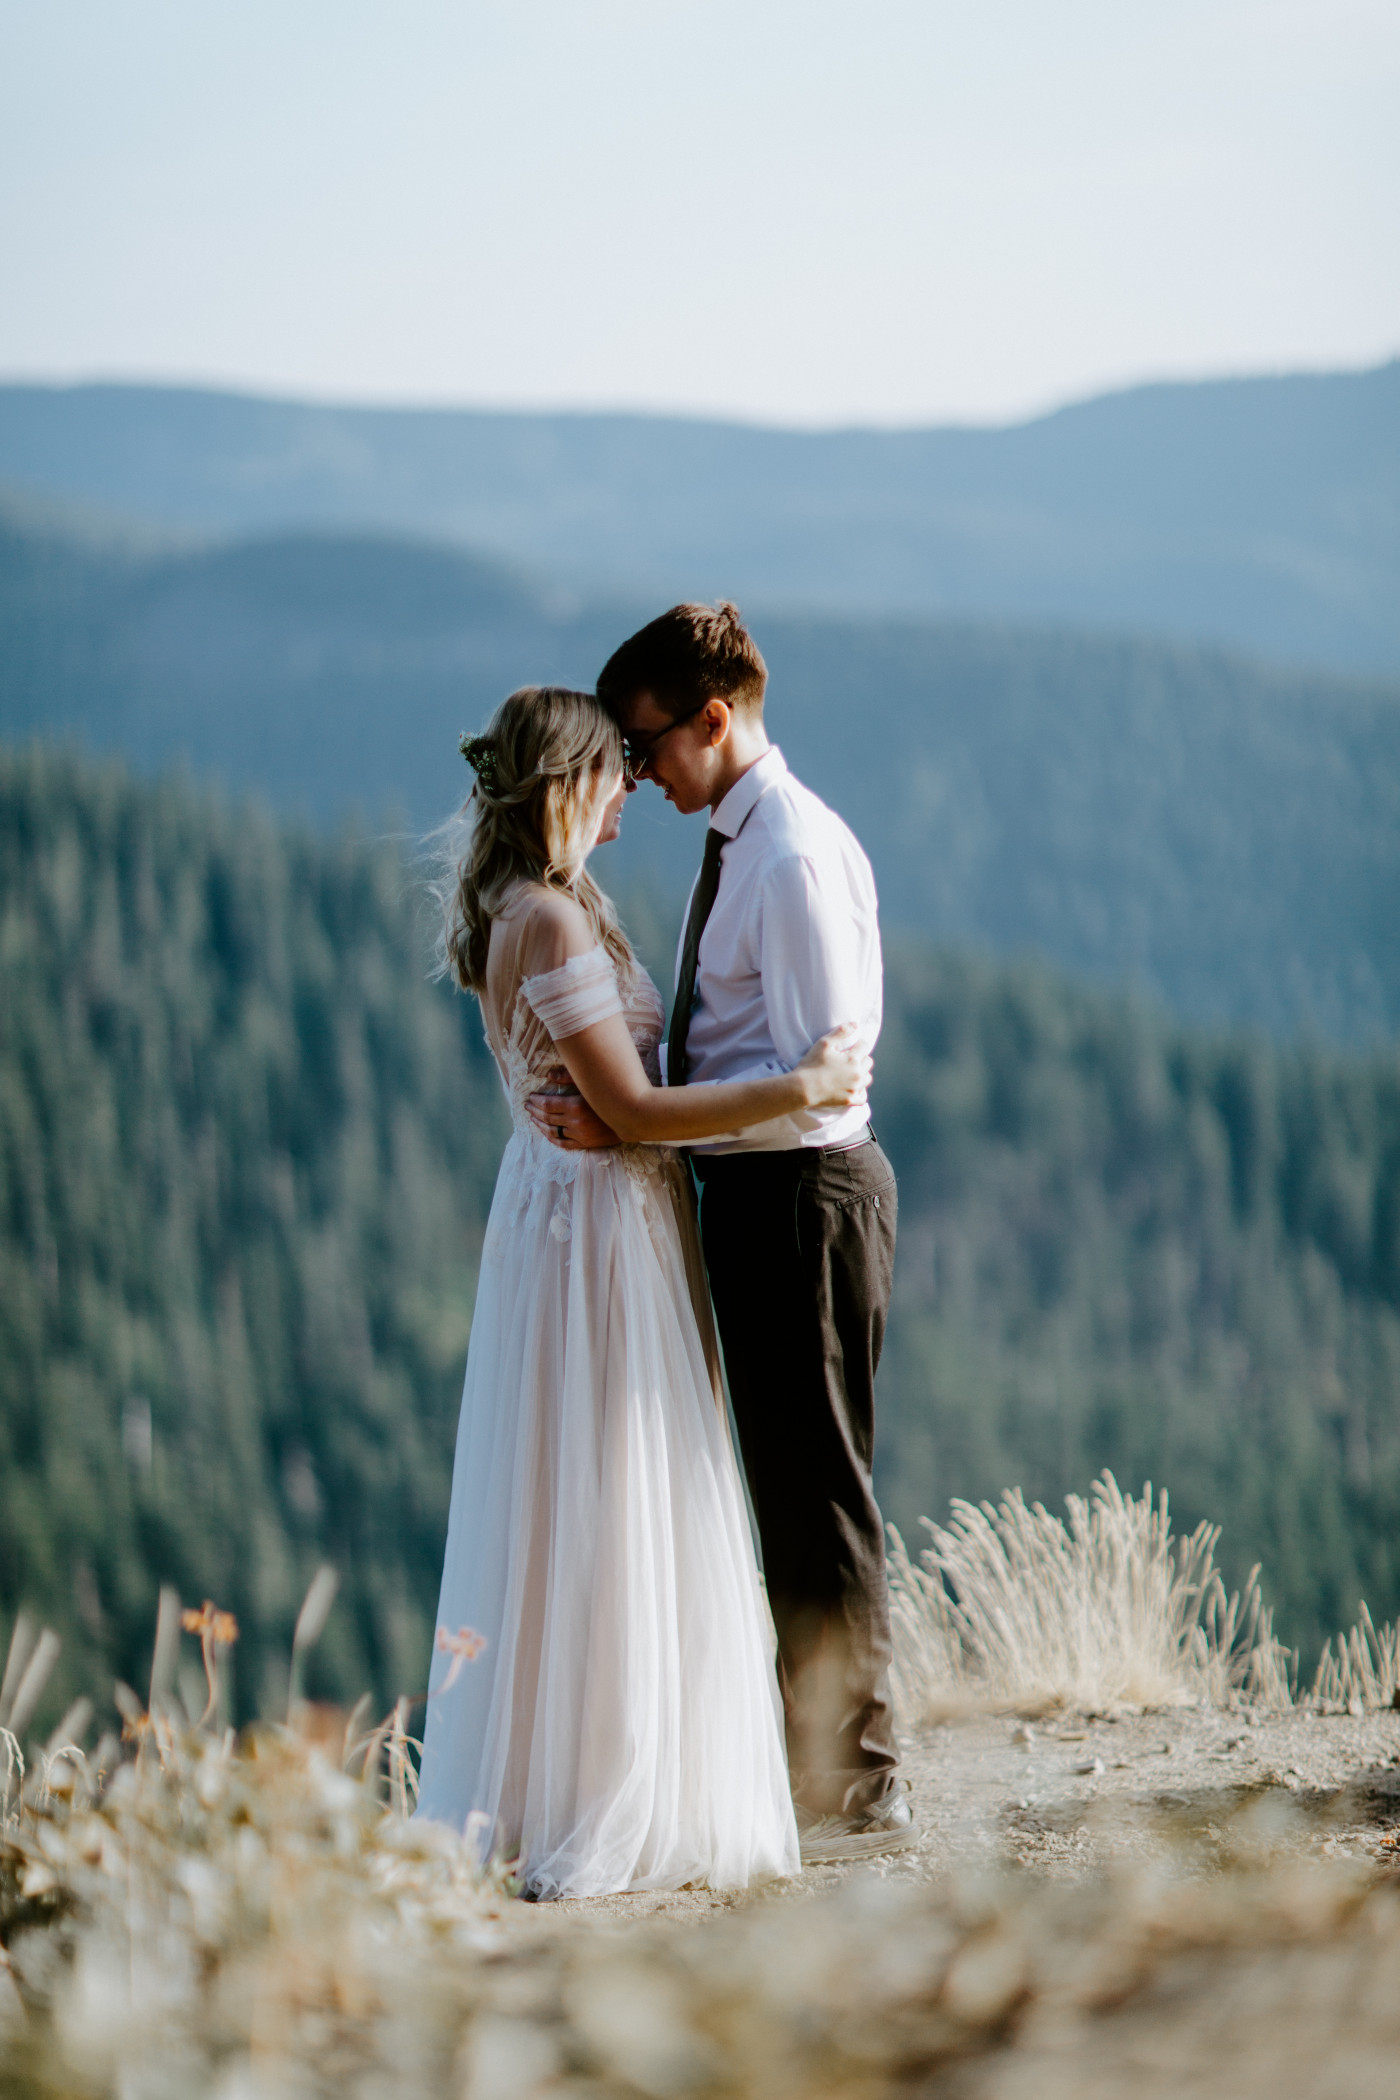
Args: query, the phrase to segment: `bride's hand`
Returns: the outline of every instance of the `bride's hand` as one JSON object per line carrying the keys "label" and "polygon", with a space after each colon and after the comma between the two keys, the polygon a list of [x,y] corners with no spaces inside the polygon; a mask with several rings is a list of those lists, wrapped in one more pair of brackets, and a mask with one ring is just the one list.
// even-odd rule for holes
{"label": "bride's hand", "polygon": [[809,1105],[815,1108],[861,1105],[865,1100],[873,1069],[872,1057],[855,1024],[847,1023],[832,1030],[817,1040],[795,1068],[797,1072],[806,1075],[810,1091]]}

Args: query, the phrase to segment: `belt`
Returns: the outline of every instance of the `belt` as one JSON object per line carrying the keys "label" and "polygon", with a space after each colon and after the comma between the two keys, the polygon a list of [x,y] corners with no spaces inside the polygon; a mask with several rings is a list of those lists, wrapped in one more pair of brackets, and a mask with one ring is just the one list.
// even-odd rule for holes
{"label": "belt", "polygon": [[689,1152],[689,1162],[697,1178],[702,1181],[715,1170],[731,1168],[741,1164],[789,1162],[798,1163],[809,1158],[838,1157],[879,1142],[872,1127],[868,1124],[862,1134],[844,1143],[823,1147],[792,1147],[773,1150],[746,1149],[728,1153]]}

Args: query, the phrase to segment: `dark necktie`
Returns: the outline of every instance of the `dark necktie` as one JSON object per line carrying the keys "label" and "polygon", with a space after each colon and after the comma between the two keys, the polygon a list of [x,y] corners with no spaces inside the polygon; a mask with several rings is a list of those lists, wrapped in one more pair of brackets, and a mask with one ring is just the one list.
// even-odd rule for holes
{"label": "dark necktie", "polygon": [[700,940],[715,901],[720,879],[722,849],[726,841],[725,834],[712,827],[707,830],[701,868],[691,900],[686,929],[679,976],[668,1035],[667,1084],[685,1085],[688,1071],[686,1041],[694,1000]]}

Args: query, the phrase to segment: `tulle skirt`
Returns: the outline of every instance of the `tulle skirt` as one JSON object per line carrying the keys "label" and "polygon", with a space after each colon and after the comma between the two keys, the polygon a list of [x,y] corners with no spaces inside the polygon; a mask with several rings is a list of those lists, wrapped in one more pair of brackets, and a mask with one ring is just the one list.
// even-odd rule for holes
{"label": "tulle skirt", "polygon": [[775,1669],[738,1470],[716,1383],[714,1345],[689,1186],[675,1158],[638,1148],[568,1155],[517,1129],[503,1157],[484,1247],[458,1436],[438,1626],[454,1638],[465,1626],[486,1639],[475,1661],[435,1652],[418,1809],[518,1858],[523,1883],[541,1897],[676,1887],[692,1881],[722,1888],[799,1871]]}

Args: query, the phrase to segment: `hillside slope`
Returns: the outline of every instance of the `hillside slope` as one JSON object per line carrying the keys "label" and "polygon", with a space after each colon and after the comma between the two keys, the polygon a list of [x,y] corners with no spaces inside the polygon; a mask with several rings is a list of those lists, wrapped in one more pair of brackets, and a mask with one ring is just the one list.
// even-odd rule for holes
{"label": "hillside slope", "polygon": [[1393,1051],[1368,1062],[1183,1031],[1150,1010],[1031,969],[906,948],[890,956],[887,1021],[878,1051],[874,1122],[900,1174],[900,1242],[883,1395],[879,1481],[887,1510],[905,1529],[952,1494],[993,1498],[1014,1484],[1054,1505],[1108,1465],[1121,1481],[1169,1488],[1179,1527],[1222,1522],[1232,1581],[1262,1562],[1285,1640],[1312,1654],[1330,1629],[1349,1622],[1361,1595],[1388,1615],[1400,1609],[1400,1060]]}
{"label": "hillside slope", "polygon": [[[873,855],[887,925],[1003,952],[1034,951],[1075,972],[1143,986],[1185,1015],[1355,1040],[1394,1037],[1400,1017],[1400,687],[1270,670],[1218,653],[1120,638],[772,616],[755,622],[772,674],[768,720],[796,770],[851,821]],[[465,789],[456,734],[481,724],[513,684],[554,679],[589,687],[610,649],[649,609],[637,603],[563,603],[518,573],[454,549],[363,537],[293,536],[156,556],[37,524],[13,509],[0,512],[0,735],[76,735],[156,771],[175,760],[330,823],[350,810],[423,828],[441,819]],[[683,897],[699,853],[699,835],[648,789],[632,799],[606,879]]]}
{"label": "hillside slope", "polygon": [[[502,1137],[502,1102],[474,1009],[425,983],[423,928],[400,863],[386,849],[289,830],[181,785],[138,785],[119,768],[41,752],[0,755],[0,1616],[27,1602],[61,1626],[67,1644],[61,1693],[144,1668],[158,1583],[236,1611],[241,1707],[277,1704],[296,1605],[313,1566],[329,1556],[345,1583],[314,1682],[336,1696],[419,1688],[426,1669],[477,1251]],[[880,1405],[879,1483],[890,1514],[907,1528],[957,1495],[1082,1490],[1102,1466],[1171,1487],[1179,1527],[1224,1520],[1230,1574],[1262,1560],[1285,1637],[1308,1645],[1353,1619],[1363,1594],[1379,1619],[1400,1611],[1400,1076],[1394,1054],[1368,1061],[1195,1036],[1130,1003],[1026,968],[895,948],[874,1115],[901,1178],[900,1256]]]}
{"label": "hillside slope", "polygon": [[426,1666],[476,1256],[502,1130],[498,1094],[472,1010],[426,984],[421,941],[397,856],[280,831],[255,813],[174,786],[136,787],[119,770],[3,755],[0,770],[0,1602],[38,1605],[65,1633],[65,1683],[81,1689],[99,1662],[141,1682],[160,1580],[234,1610],[243,1632],[235,1660],[243,1711],[283,1697],[291,1628],[310,1573],[329,1555],[345,1581],[321,1666],[335,1692],[416,1685]]}
{"label": "hillside slope", "polygon": [[1018,426],[993,429],[804,432],[626,415],[555,415],[343,408],[142,386],[0,387],[0,480],[172,523],[243,534],[310,526],[382,530],[458,540],[600,592],[673,598],[718,595],[818,612],[1028,619],[1219,640],[1272,656],[1381,672],[1400,666],[1400,361],[1370,372],[1149,386],[1085,402]]}

